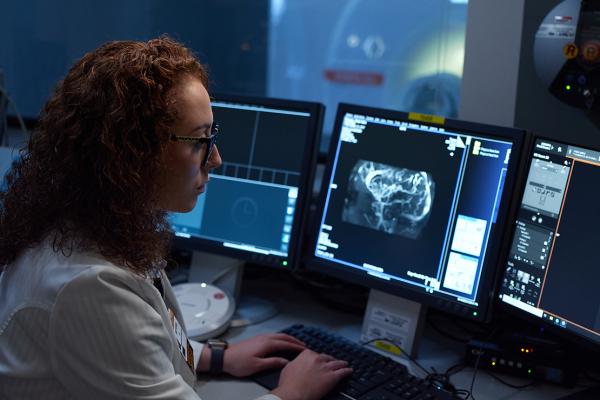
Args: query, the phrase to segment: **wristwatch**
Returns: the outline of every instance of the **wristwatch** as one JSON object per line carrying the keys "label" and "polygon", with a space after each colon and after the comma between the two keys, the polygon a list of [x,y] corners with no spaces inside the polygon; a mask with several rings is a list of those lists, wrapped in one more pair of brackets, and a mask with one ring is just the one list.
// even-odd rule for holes
{"label": "wristwatch", "polygon": [[213,339],[208,339],[207,344],[211,350],[211,354],[209,372],[213,374],[219,374],[223,372],[224,351],[228,346],[228,342],[223,340]]}

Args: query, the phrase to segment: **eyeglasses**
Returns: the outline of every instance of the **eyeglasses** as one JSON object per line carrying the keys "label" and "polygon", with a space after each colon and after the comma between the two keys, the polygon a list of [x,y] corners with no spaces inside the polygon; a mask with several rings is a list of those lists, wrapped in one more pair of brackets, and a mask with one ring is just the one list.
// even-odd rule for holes
{"label": "eyeglasses", "polygon": [[219,124],[213,123],[211,130],[211,135],[207,137],[197,137],[185,136],[171,135],[170,139],[173,141],[178,141],[195,142],[195,150],[199,150],[204,143],[207,146],[205,154],[201,164],[203,167],[207,164],[213,149],[219,130]]}

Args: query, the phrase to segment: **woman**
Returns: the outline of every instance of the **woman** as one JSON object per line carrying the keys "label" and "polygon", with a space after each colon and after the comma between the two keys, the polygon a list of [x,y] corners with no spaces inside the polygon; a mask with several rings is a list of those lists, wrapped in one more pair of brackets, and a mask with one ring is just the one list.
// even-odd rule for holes
{"label": "woman", "polygon": [[[188,342],[180,323],[181,314],[163,270],[170,236],[167,212],[190,212],[209,181],[208,172],[222,163],[214,141],[215,129],[207,88],[207,72],[187,48],[164,36],[146,43],[129,41],[107,43],[79,60],[58,85],[42,113],[39,125],[20,161],[8,172],[8,189],[0,194],[0,265],[4,267],[0,282],[0,398],[198,399],[193,389],[196,374],[208,371],[213,353],[209,347]],[[302,342],[281,333],[261,336],[229,346],[223,354],[223,371],[237,377],[247,376],[268,368],[284,366],[278,387],[263,398],[290,400],[320,398],[351,371],[344,362],[306,350]],[[302,351],[294,361],[268,356],[275,351]]]}

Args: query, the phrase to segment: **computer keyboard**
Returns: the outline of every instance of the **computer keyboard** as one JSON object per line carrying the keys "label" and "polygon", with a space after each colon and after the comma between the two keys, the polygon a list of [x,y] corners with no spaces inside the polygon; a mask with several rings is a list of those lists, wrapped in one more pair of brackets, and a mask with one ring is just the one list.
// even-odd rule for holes
{"label": "computer keyboard", "polygon": [[[439,389],[424,380],[410,374],[405,366],[366,348],[341,336],[329,333],[319,328],[300,325],[294,325],[281,331],[299,339],[311,349],[320,353],[325,353],[342,360],[346,360],[354,370],[351,376],[339,384],[325,399],[332,400],[346,400],[350,399],[365,400],[448,400],[453,398],[449,393]],[[269,389],[273,389],[278,385],[280,370],[271,370],[263,372],[252,377],[256,382]],[[298,353],[277,354],[289,359],[294,358]]]}

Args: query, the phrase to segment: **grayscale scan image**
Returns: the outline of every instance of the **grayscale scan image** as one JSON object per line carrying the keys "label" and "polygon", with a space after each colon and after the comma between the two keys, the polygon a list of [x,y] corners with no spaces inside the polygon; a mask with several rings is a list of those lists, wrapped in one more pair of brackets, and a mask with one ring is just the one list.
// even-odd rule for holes
{"label": "grayscale scan image", "polygon": [[435,184],[430,173],[423,171],[417,171],[359,159],[351,171],[342,217],[342,221],[413,239],[418,238],[426,225],[433,205]]}

